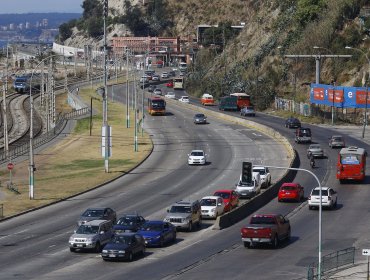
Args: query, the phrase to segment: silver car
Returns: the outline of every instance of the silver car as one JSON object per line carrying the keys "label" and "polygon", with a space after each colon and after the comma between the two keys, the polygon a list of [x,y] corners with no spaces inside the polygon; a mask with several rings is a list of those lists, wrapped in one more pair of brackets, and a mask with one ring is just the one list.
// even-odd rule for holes
{"label": "silver car", "polygon": [[100,252],[104,245],[108,243],[111,239],[113,235],[112,222],[105,220],[95,220],[84,223],[86,224],[80,225],[73,235],[69,239],[69,243],[70,251],[74,252],[79,249],[81,250],[86,249],[92,249],[96,252]]}
{"label": "silver car", "polygon": [[113,224],[115,224],[117,220],[116,213],[113,209],[106,207],[97,207],[95,208],[89,208],[82,214],[77,222],[78,226],[79,226],[93,220],[108,220],[112,221]]}
{"label": "silver car", "polygon": [[311,144],[307,150],[307,157],[310,158],[311,156],[316,157],[320,157],[320,158],[324,157],[324,152],[320,145],[321,144]]}
{"label": "silver car", "polygon": [[345,142],[343,136],[337,135],[333,135],[329,140],[329,147],[332,148],[341,148],[345,147]]}

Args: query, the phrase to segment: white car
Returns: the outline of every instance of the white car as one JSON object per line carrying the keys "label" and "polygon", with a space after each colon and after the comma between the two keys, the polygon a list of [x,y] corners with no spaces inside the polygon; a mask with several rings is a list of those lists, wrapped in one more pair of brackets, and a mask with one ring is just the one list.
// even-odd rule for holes
{"label": "white car", "polygon": [[168,93],[164,96],[167,98],[171,99],[175,99],[175,93],[173,92],[166,92]]}
{"label": "white car", "polygon": [[190,154],[188,154],[188,163],[189,165],[193,165],[197,164],[198,165],[205,165],[206,163],[206,159],[207,155],[205,154],[203,150],[192,150]]}
{"label": "white car", "polygon": [[[337,204],[337,192],[333,189],[329,187],[322,187],[322,207],[327,207],[332,209],[336,208]],[[309,208],[310,210],[314,208],[319,208],[320,202],[320,189],[321,188],[317,187],[312,190],[310,195],[308,198],[308,202]]]}
{"label": "white car", "polygon": [[257,172],[260,174],[261,184],[262,187],[265,188],[269,187],[271,184],[271,176],[270,172],[268,168],[264,166],[253,166],[252,172]]}
{"label": "white car", "polygon": [[185,103],[189,103],[189,97],[187,96],[181,96],[179,100],[181,102]]}
{"label": "white car", "polygon": [[253,178],[251,183],[243,183],[240,176],[240,179],[237,185],[235,190],[239,195],[242,198],[251,198],[255,196],[261,192],[261,183],[260,174],[257,172],[252,172],[252,178]]}
{"label": "white car", "polygon": [[163,72],[161,75],[161,78],[169,78],[169,74],[167,72]]}
{"label": "white car", "polygon": [[207,197],[203,197],[200,201],[202,218],[211,218],[216,219],[218,216],[223,214],[225,205],[224,204],[223,198],[218,196],[205,196]]}

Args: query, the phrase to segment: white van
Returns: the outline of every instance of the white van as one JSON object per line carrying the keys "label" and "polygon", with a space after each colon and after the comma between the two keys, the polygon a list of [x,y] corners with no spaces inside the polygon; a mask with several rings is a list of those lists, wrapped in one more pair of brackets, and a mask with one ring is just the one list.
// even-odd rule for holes
{"label": "white van", "polygon": [[250,184],[243,184],[241,181],[241,175],[237,185],[235,191],[239,194],[241,198],[251,198],[260,193],[261,189],[261,180],[259,172],[252,172],[252,183]]}

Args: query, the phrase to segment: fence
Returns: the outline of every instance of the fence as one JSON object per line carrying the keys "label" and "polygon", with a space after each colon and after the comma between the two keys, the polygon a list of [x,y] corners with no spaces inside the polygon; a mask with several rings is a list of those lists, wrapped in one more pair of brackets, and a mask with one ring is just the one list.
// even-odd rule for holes
{"label": "fence", "polygon": [[[337,269],[350,264],[354,264],[355,252],[355,247],[350,247],[345,249],[344,249],[327,255],[323,257],[322,256],[321,271],[321,272],[322,277],[325,273],[330,272]],[[314,264],[309,265],[308,270],[307,279],[310,280],[314,280],[318,279],[318,264],[316,263],[312,263]]]}
{"label": "fence", "polygon": [[[293,100],[275,97],[275,110],[288,111],[301,115],[306,116],[313,116],[328,120],[332,120],[332,108],[324,105],[318,105],[307,103],[300,102],[296,102]],[[334,108],[334,122],[340,122],[349,123],[359,125],[363,124],[364,116],[364,109],[348,108]],[[366,116],[369,118],[369,115]]]}
{"label": "fence", "polygon": [[[58,135],[64,128],[66,124],[67,120],[75,118],[81,116],[85,115],[90,112],[90,109],[88,107],[70,112],[60,116],[57,121],[55,127],[46,133],[34,138],[33,141],[33,148],[37,148],[50,141]],[[23,155],[29,152],[30,146],[28,142],[24,144],[13,148],[14,149],[9,149],[9,158],[15,158]],[[0,151],[0,163],[5,163],[8,159],[6,155],[5,151]]]}

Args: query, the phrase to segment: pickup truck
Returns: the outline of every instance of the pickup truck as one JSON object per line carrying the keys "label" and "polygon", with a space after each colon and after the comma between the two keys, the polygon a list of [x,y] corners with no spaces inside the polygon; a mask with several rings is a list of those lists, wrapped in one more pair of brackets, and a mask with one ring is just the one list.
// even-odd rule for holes
{"label": "pickup truck", "polygon": [[241,230],[241,234],[242,240],[244,247],[248,248],[256,244],[265,243],[271,244],[275,248],[279,247],[279,242],[285,240],[289,240],[291,235],[291,229],[289,220],[280,214],[257,214],[252,216],[248,225],[244,226]]}

